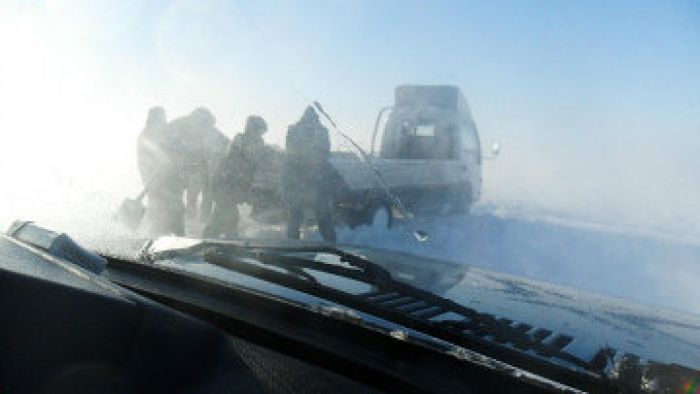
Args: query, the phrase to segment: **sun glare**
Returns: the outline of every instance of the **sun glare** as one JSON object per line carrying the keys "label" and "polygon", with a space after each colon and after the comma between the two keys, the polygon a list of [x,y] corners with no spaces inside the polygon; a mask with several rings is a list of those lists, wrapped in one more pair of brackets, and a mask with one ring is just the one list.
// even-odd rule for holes
{"label": "sun glare", "polygon": [[12,185],[4,191],[4,206],[12,208],[14,216],[30,215],[34,217],[44,209],[52,209],[39,202],[49,193],[57,196],[54,201],[71,201],[87,203],[85,196],[99,194],[103,179],[114,175],[115,168],[131,169],[128,156],[117,162],[111,159],[132,147],[136,128],[129,134],[124,132],[124,120],[119,111],[112,108],[109,92],[100,81],[95,71],[95,63],[81,38],[57,32],[43,14],[18,13],[9,16],[0,28],[0,181],[5,185]]}

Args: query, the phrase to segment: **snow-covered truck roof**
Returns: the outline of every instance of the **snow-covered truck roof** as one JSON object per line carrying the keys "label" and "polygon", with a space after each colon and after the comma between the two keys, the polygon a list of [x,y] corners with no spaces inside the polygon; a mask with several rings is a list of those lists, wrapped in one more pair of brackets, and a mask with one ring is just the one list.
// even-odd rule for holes
{"label": "snow-covered truck roof", "polygon": [[458,111],[470,114],[470,110],[466,98],[459,87],[450,85],[400,85],[395,90],[395,108],[427,107],[426,106]]}

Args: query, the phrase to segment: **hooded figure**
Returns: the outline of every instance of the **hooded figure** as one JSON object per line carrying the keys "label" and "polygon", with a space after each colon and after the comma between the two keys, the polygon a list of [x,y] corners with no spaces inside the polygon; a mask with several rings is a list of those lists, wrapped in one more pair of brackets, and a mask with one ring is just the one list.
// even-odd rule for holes
{"label": "hooded figure", "polygon": [[214,202],[214,207],[209,221],[203,232],[203,238],[234,238],[238,236],[238,223],[239,219],[238,204],[245,202],[253,203],[252,188],[255,175],[265,154],[263,135],[267,130],[267,125],[262,117],[255,115],[250,115],[247,120],[244,133],[236,135],[227,148],[226,155],[215,173],[212,184],[212,194]]}
{"label": "hooded figure", "polygon": [[198,108],[188,115],[171,121],[168,127],[168,137],[173,145],[176,159],[176,165],[180,171],[179,175],[183,184],[183,188],[186,195],[186,212],[188,218],[195,219],[197,215],[199,195],[207,188],[209,181],[207,154],[205,147],[205,135],[215,133],[220,133],[215,127],[216,120],[209,110],[205,108]]}
{"label": "hooded figure", "polygon": [[[206,136],[218,132],[215,127],[216,120],[212,113],[203,106],[194,110],[189,117],[189,127],[186,131],[182,141],[186,144],[184,148],[186,163],[185,171],[186,181],[185,189],[186,201],[186,217],[192,219],[196,219],[198,214],[198,199],[201,194],[205,203],[204,196],[209,185],[208,160],[208,153],[205,144]],[[211,207],[206,208],[202,207],[207,212]]]}
{"label": "hooded figure", "polygon": [[138,164],[148,203],[147,212],[147,217],[149,225],[149,233],[153,236],[157,236],[170,234],[183,235],[184,231],[182,196],[182,186],[178,175],[177,160],[177,152],[163,108],[159,107],[154,107],[149,110],[146,126],[139,136],[138,141]]}
{"label": "hooded figure", "polygon": [[164,134],[164,128],[167,123],[164,108],[158,107],[153,107],[149,110],[145,126],[138,138],[137,153],[138,166],[144,188],[149,182],[160,170],[160,168],[167,164],[169,159],[164,145],[166,142]]}
{"label": "hooded figure", "polygon": [[204,148],[206,164],[207,178],[207,183],[202,193],[202,199],[200,207],[200,220],[202,224],[206,224],[211,216],[213,205],[213,184],[215,175],[225,156],[228,146],[230,143],[230,139],[215,127],[206,130],[204,134]]}
{"label": "hooded figure", "polygon": [[286,138],[286,156],[283,176],[284,198],[288,208],[289,218],[287,230],[288,238],[299,239],[304,209],[312,209],[315,213],[323,239],[329,242],[335,242],[336,236],[332,218],[331,207],[333,188],[332,172],[329,164],[330,146],[329,132],[321,123],[315,110],[309,106],[305,111],[301,119],[295,124],[289,127]]}

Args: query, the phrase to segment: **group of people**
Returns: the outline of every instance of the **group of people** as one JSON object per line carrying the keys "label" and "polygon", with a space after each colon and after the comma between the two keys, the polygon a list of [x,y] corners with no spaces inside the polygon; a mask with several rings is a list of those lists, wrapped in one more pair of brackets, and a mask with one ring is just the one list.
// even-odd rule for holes
{"label": "group of people", "polygon": [[[255,114],[247,118],[244,130],[231,140],[216,127],[216,119],[207,108],[197,108],[191,114],[168,121],[162,106],[149,109],[146,125],[138,138],[138,165],[147,198],[146,214],[150,235],[155,236],[171,234],[184,236],[186,219],[192,221],[198,220],[203,224],[202,238],[236,238],[239,234],[239,204],[253,204],[255,196],[253,189],[255,176],[270,154],[271,148],[265,145],[263,136],[268,130],[266,120]],[[331,209],[333,186],[330,180],[330,142],[328,129],[324,127],[313,107],[308,107],[299,121],[288,128],[282,175],[283,198],[287,213],[287,238],[299,239],[305,209],[314,210],[322,238],[333,243],[336,238]]]}

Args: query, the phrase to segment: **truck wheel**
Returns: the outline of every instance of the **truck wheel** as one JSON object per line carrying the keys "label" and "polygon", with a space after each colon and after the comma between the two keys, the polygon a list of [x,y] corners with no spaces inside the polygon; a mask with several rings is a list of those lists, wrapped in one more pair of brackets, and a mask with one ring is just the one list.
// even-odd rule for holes
{"label": "truck wheel", "polygon": [[379,204],[374,204],[368,207],[365,212],[365,224],[371,227],[379,229],[389,229],[393,223],[393,216],[391,207],[385,203],[377,203]]}

